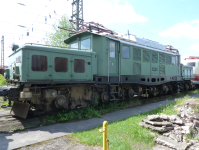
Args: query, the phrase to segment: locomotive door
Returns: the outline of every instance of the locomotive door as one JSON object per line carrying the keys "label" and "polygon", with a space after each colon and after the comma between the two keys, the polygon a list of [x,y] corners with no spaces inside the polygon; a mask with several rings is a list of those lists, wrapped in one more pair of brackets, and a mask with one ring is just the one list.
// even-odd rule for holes
{"label": "locomotive door", "polygon": [[53,62],[50,54],[46,53],[47,52],[37,51],[30,51],[27,59],[29,60],[28,67],[27,79],[32,80],[42,81],[45,80],[52,80],[53,78],[53,64],[52,64]]}
{"label": "locomotive door", "polygon": [[117,45],[116,41],[110,40],[109,43],[109,54],[108,58],[109,56],[108,62],[109,60],[109,74],[111,75],[115,75],[117,72],[117,63],[116,65],[117,58],[117,54],[116,56],[117,52],[117,47],[116,43]]}
{"label": "locomotive door", "polygon": [[91,77],[92,70],[91,69],[91,57],[89,57],[83,56],[85,57],[79,56],[75,56],[71,58],[71,80],[80,80],[78,81],[92,80]]}

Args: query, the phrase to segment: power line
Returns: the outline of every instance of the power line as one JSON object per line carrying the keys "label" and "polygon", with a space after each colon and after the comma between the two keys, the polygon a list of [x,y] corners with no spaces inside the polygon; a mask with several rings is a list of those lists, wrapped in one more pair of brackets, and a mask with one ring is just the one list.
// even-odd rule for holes
{"label": "power line", "polygon": [[[15,24],[2,21],[0,21],[1,22],[8,24],[11,24],[12,25],[21,27],[26,28],[33,28],[31,27],[25,27],[27,26],[19,25]],[[41,30],[36,28],[34,28],[35,30],[43,32],[49,32],[47,31]]]}
{"label": "power line", "polygon": [[[10,34],[12,35],[4,35],[7,36],[15,35],[18,36],[22,36],[22,34],[17,34],[13,33],[5,32],[0,31],[0,33],[4,34],[2,33]],[[43,39],[45,38],[31,36],[25,36],[24,34],[24,37],[36,38]]]}
{"label": "power line", "polygon": [[[20,12],[29,14],[38,16],[38,14],[30,13],[27,12],[14,9],[12,9],[12,10],[14,10]],[[42,17],[46,17],[52,19],[57,20],[59,19],[52,18],[45,16],[40,16]],[[0,6],[0,8],[8,9],[11,10],[11,9],[9,8]]]}
{"label": "power line", "polygon": [[[22,18],[9,15],[1,14],[0,15],[7,16],[9,17],[22,19]],[[46,25],[52,26],[52,24],[48,24],[40,22],[35,22],[38,23]]]}

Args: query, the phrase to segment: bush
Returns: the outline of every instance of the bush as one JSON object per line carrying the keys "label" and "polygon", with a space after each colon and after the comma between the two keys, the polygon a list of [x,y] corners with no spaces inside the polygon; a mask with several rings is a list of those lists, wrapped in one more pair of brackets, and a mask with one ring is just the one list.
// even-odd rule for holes
{"label": "bush", "polygon": [[6,80],[3,75],[0,74],[0,85],[6,85],[7,84]]}

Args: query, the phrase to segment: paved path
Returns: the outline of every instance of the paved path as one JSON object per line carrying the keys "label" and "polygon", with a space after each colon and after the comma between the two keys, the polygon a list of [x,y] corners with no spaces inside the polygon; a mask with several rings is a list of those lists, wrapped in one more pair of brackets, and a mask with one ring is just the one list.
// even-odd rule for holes
{"label": "paved path", "polygon": [[[109,122],[121,120],[130,117],[130,116],[142,113],[147,112],[161,105],[165,105],[175,100],[172,100],[174,99],[170,100],[167,100],[154,103],[147,104],[142,106],[138,106],[133,108],[129,108],[117,111],[103,115],[102,118],[93,118],[91,119],[68,123],[60,123],[52,125],[47,126],[43,126],[32,129],[29,129],[15,133],[0,134],[0,150],[13,149],[19,148],[24,146],[29,145],[47,140],[55,138],[69,134],[72,132],[76,132],[85,130],[93,128],[102,124],[105,120]],[[199,94],[193,94],[192,97],[199,97]]]}

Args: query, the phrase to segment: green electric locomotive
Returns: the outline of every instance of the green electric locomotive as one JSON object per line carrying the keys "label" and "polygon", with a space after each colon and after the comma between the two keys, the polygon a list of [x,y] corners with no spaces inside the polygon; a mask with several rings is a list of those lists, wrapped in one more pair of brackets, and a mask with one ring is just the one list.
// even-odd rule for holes
{"label": "green electric locomotive", "polygon": [[136,96],[148,97],[150,95],[155,96],[159,94],[166,94],[169,92],[175,92],[189,90],[194,87],[191,81],[193,78],[193,71],[192,67],[184,66],[180,63],[180,57],[178,50],[174,49],[170,46],[165,46],[152,41],[135,37],[132,39],[127,39],[111,34],[103,34],[85,31],[75,34],[64,41],[70,48],[59,48],[42,45],[32,44],[26,44],[20,47],[13,45],[13,52],[9,57],[9,67],[6,71],[5,77],[8,84],[7,86],[1,86],[0,95],[14,102],[12,109],[15,115],[20,117],[25,118],[32,108],[35,113],[41,113],[57,109],[74,109],[77,107],[86,107],[88,103],[93,101],[97,95],[100,101],[105,102],[120,100],[132,99]]}

